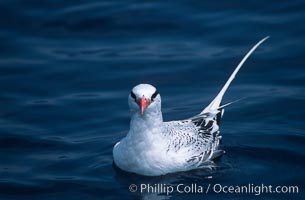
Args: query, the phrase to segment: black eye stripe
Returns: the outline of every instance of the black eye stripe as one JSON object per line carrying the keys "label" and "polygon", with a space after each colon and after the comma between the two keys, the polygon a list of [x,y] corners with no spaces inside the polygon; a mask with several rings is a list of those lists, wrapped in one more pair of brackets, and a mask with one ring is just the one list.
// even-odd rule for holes
{"label": "black eye stripe", "polygon": [[130,94],[132,98],[136,101],[136,96],[133,92],[132,90]]}
{"label": "black eye stripe", "polygon": [[153,99],[159,94],[157,90],[152,94],[151,99],[151,100],[155,100]]}
{"label": "black eye stripe", "polygon": [[[157,90],[152,94],[151,99],[153,102],[154,98],[157,98],[155,97],[159,94]],[[130,94],[132,98],[136,101],[136,96],[133,92],[132,90]]]}

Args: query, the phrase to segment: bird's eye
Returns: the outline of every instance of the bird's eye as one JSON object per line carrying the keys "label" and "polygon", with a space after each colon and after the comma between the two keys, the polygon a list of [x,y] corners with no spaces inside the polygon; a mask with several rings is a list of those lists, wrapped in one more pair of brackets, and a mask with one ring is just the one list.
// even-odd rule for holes
{"label": "bird's eye", "polygon": [[133,92],[132,90],[130,94],[132,98],[136,101],[136,96]]}
{"label": "bird's eye", "polygon": [[151,97],[151,101],[153,101],[159,93],[158,93],[157,89],[152,95]]}

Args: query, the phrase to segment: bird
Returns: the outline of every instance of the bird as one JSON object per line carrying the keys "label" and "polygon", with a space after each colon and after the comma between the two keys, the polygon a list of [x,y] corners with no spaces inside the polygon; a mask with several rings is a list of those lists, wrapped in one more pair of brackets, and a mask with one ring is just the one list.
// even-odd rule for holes
{"label": "bird", "polygon": [[164,122],[161,110],[161,97],[157,89],[153,86],[149,84],[140,84],[134,87],[128,96],[128,102],[131,114],[130,127],[127,135],[114,145],[113,150],[113,158],[115,166],[124,171],[145,176],[159,176],[172,173],[187,171],[203,168],[212,163],[215,158],[219,157],[226,152],[220,148],[220,142],[222,138],[219,129],[220,121],[223,116],[225,107],[234,102],[222,105],[222,99],[229,86],[244,63],[247,59],[255,50],[260,45],[270,37],[268,36],[259,41],[256,45],[253,46],[240,62],[220,91],[207,107],[206,107],[198,114],[192,117],[182,120]]}

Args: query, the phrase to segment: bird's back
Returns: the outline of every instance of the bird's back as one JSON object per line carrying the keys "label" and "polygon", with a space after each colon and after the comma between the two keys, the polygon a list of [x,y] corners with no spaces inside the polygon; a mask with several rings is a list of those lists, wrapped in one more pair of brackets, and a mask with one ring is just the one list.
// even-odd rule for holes
{"label": "bird's back", "polygon": [[217,149],[219,145],[221,137],[219,134],[219,130],[218,123],[221,116],[221,111],[219,111],[220,115],[210,116],[202,114],[192,118],[185,120],[180,121],[176,121],[164,122],[162,133],[167,141],[167,153],[169,154],[174,153],[183,155],[185,162],[185,166],[191,168],[195,168],[203,164],[207,161],[209,161],[223,153],[224,152]]}

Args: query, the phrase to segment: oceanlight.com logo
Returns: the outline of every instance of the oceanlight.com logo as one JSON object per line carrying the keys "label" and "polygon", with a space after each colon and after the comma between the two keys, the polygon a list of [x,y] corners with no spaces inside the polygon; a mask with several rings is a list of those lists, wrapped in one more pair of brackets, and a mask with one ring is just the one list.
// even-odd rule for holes
{"label": "oceanlight.com logo", "polygon": [[129,187],[129,191],[132,192],[149,193],[164,194],[169,195],[173,193],[190,194],[206,194],[210,193],[223,194],[251,194],[257,196],[263,194],[299,194],[299,186],[275,186],[262,184],[258,185],[252,184],[242,185],[228,186],[230,185],[215,184],[199,185],[195,183],[191,184],[180,184],[176,185],[164,184],[142,184],[138,185],[132,184]]}

